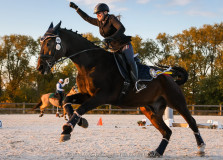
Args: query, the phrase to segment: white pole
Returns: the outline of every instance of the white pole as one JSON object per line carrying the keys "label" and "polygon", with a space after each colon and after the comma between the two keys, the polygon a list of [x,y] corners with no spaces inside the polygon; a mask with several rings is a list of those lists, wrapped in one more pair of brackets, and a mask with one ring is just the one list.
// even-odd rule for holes
{"label": "white pole", "polygon": [[168,127],[172,127],[172,123],[174,122],[173,117],[173,109],[168,107],[166,107],[166,109],[164,113],[164,120],[166,124]]}

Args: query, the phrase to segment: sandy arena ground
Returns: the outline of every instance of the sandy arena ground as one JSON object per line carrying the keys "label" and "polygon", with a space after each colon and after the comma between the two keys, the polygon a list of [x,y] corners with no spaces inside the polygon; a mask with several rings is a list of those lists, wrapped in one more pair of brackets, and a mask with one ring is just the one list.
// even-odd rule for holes
{"label": "sandy arena ground", "polygon": [[[62,130],[62,126],[66,121],[62,118],[58,118],[51,114],[46,114],[40,119],[37,114],[31,114],[21,115],[17,115],[0,115],[3,126],[0,130],[0,160],[15,160],[19,159],[24,160],[28,159],[33,160],[41,159],[48,160],[65,160],[79,159],[92,160],[114,160],[119,159],[130,160],[140,160],[149,159],[147,156],[148,152],[154,150],[160,143],[162,136],[153,126],[149,126],[144,129],[137,125],[137,121],[144,119],[145,115],[87,115],[83,116],[89,121],[89,128],[85,129],[77,126],[72,133],[71,140],[63,143],[59,143],[60,134]],[[171,127],[173,133],[169,144],[162,158],[158,160],[187,159],[203,159],[219,159],[223,160],[223,129],[200,129],[201,134],[206,144],[206,153],[205,157],[200,157],[196,155],[197,148],[194,136],[191,130],[188,128]],[[223,117],[217,116],[194,116],[198,123],[206,123],[209,119],[221,122],[223,125]],[[175,122],[185,122],[180,116],[174,116]],[[102,116],[103,126],[97,126],[97,122]]]}

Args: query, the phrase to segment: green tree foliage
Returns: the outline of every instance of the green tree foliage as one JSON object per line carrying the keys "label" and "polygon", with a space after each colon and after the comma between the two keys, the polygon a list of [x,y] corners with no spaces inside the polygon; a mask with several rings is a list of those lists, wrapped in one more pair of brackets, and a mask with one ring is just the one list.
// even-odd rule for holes
{"label": "green tree foliage", "polygon": [[30,82],[30,77],[32,69],[29,64],[31,57],[31,56],[35,54],[37,50],[37,45],[36,41],[34,41],[32,37],[20,35],[11,35],[9,36],[4,36],[2,37],[0,54],[1,56],[1,78],[4,78],[3,82],[4,84],[5,91],[5,95],[8,99],[6,100],[11,101],[17,101],[17,98],[19,94],[19,91],[20,87],[25,85]]}
{"label": "green tree foliage", "polygon": [[140,57],[141,62],[145,64],[149,62],[152,63],[153,63],[156,58],[157,60],[157,56],[158,56],[160,52],[159,53],[159,48],[155,41],[151,40],[153,39],[148,39],[145,41],[143,41],[141,37],[137,35],[133,37],[132,36],[132,41],[131,41],[135,55],[136,54],[138,53],[139,59]]}
{"label": "green tree foliage", "polygon": [[98,37],[93,36],[93,34],[89,32],[87,33],[82,34],[82,36],[86,38],[90,41],[94,43],[99,46],[102,46],[102,42],[101,41]]}
{"label": "green tree foliage", "polygon": [[[172,37],[165,34],[159,34],[157,38],[159,44],[163,53],[163,58],[160,62],[167,65],[178,65],[184,67],[188,71],[189,75],[189,81],[185,84],[184,89],[187,99],[190,104],[203,102],[207,103],[207,101],[198,101],[199,97],[204,97],[209,94],[209,95],[213,95],[213,90],[220,91],[215,88],[210,89],[205,92],[200,91],[205,88],[207,82],[211,82],[213,88],[216,85],[213,85],[219,82],[216,79],[216,75],[219,79],[219,71],[222,66],[222,56],[223,28],[223,24],[205,25],[200,28],[191,27],[190,29],[182,31],[182,32]],[[218,98],[215,99],[220,99],[219,94],[215,94]],[[215,101],[216,104],[220,101]],[[206,95],[202,94],[205,93]]]}

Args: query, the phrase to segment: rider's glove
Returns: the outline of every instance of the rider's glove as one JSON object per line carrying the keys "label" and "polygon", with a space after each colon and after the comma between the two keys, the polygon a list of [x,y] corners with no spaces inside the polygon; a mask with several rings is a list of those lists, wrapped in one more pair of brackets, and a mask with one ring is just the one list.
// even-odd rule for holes
{"label": "rider's glove", "polygon": [[106,38],[102,41],[106,44],[109,44],[112,40],[112,38]]}
{"label": "rider's glove", "polygon": [[78,7],[75,3],[71,2],[70,3],[70,7],[75,9],[76,11],[78,8]]}

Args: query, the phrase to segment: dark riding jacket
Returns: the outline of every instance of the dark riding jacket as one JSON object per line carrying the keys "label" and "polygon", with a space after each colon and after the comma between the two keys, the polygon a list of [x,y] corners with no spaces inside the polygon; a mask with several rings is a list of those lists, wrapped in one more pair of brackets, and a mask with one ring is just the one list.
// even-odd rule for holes
{"label": "dark riding jacket", "polygon": [[86,21],[94,25],[99,27],[100,34],[105,38],[110,38],[114,39],[110,44],[113,49],[113,50],[117,50],[121,49],[124,45],[128,44],[131,40],[131,36],[127,36],[124,34],[125,30],[125,28],[122,24],[117,18],[116,16],[108,14],[105,18],[105,23],[103,23],[96,18],[93,18],[86,14],[85,12],[78,8],[77,13]]}

